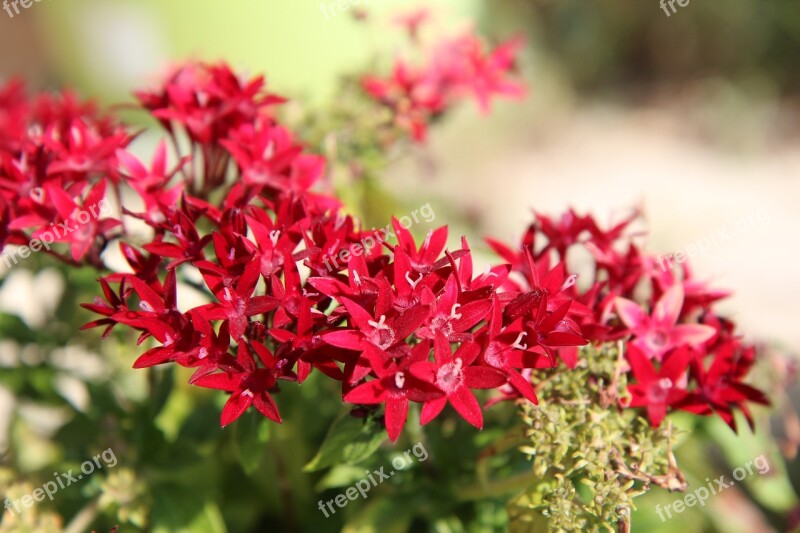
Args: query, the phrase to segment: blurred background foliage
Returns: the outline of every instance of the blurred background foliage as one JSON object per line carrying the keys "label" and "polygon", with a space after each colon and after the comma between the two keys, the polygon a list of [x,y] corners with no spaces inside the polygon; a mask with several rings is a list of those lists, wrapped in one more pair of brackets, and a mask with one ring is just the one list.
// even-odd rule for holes
{"label": "blurred background foliage", "polygon": [[730,0],[723,4],[694,0],[668,17],[656,1],[621,0],[611,3],[586,2],[582,0],[499,0],[484,4],[482,13],[488,27],[506,30],[516,28],[530,36],[532,48],[536,51],[584,97],[596,98],[600,96],[614,99],[652,96],[702,79],[720,77],[757,95],[764,93],[780,98],[797,97],[800,92],[800,72],[797,68],[796,55],[800,42],[800,10],[792,0]]}
{"label": "blurred background foliage", "polygon": [[[287,424],[266,426],[256,415],[222,431],[217,424],[223,396],[186,386],[188,375],[175,370],[132,371],[129,366],[139,352],[134,339],[117,334],[101,345],[95,332],[75,333],[91,317],[76,306],[98,293],[93,272],[69,270],[38,255],[0,276],[0,493],[22,494],[111,446],[120,462],[13,519],[3,517],[0,531],[107,531],[119,523],[123,531],[205,532],[292,531],[503,531],[508,486],[480,484],[489,474],[500,482],[529,467],[524,455],[514,452],[515,434],[490,428],[479,434],[450,418],[423,436],[410,431],[394,448],[383,443],[377,454],[351,465],[311,472],[303,471],[343,411],[331,383],[311,378],[303,387],[289,387],[276,397]],[[655,1],[627,0],[600,3],[581,0],[441,0],[425,3],[446,14],[440,19],[445,26],[458,26],[466,18],[497,38],[525,32],[529,45],[523,70],[534,74],[532,100],[518,113],[512,104],[500,106],[498,116],[479,125],[475,112],[468,109],[454,119],[442,150],[433,139],[434,153],[483,156],[502,144],[540,134],[552,110],[599,100],[621,103],[692,100],[685,121],[702,121],[709,136],[746,135],[756,123],[764,137],[784,142],[798,131],[800,7],[795,0],[727,0],[723,3],[695,0],[668,18]],[[362,29],[346,11],[328,20],[316,0],[235,0],[73,0],[37,4],[12,20],[0,13],[0,78],[22,73],[35,89],[68,85],[107,104],[130,101],[130,90],[154,79],[169,63],[191,57],[225,61],[252,72],[266,72],[273,88],[322,110],[336,104],[337,78],[369,64],[376,47],[391,50],[397,44],[385,29],[387,16],[412,4],[401,0],[371,0],[368,13],[382,22]],[[719,420],[673,419],[685,432],[675,452],[693,489],[764,453],[772,469],[665,523],[654,512],[679,496],[656,490],[637,501],[633,531],[735,532],[784,531],[797,514],[800,468],[795,454],[800,432],[796,414],[800,393],[795,382],[795,363],[778,356],[764,357],[759,385],[773,392],[776,411],[758,413],[758,433],[733,435]],[[339,183],[351,208],[378,224],[399,206],[428,202],[418,188],[397,186],[379,172],[392,165],[376,155],[375,176]],[[393,456],[423,438],[431,457],[374,491],[389,497],[354,502],[329,520],[317,509],[317,500],[332,498],[368,471],[389,465]],[[444,196],[435,202],[440,223],[455,223],[457,233],[482,234],[487,222]],[[449,160],[418,149],[412,171],[428,177]],[[496,408],[493,427],[514,427],[512,406]],[[466,130],[481,138],[478,150],[453,145]],[[772,110],[766,123],[752,116],[766,102]],[[503,452],[478,459],[485,448],[500,444]],[[315,128],[312,141],[322,147],[325,137]]]}

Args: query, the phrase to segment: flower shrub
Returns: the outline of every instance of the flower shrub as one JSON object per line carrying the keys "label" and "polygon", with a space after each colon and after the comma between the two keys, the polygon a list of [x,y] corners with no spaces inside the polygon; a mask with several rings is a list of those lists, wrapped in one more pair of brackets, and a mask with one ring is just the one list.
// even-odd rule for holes
{"label": "flower shrub", "polygon": [[[48,254],[72,266],[96,268],[102,295],[82,306],[98,316],[84,328],[102,328],[104,339],[116,328],[136,331],[139,345],[135,369],[174,364],[193,370],[188,383],[227,394],[219,424],[233,424],[251,407],[275,423],[285,422],[276,400],[282,388],[299,386],[315,373],[337,382],[351,415],[379,423],[394,443],[407,425],[410,404],[419,404],[419,425],[434,424],[450,405],[467,424],[483,429],[486,409],[503,401],[517,401],[535,439],[524,447],[541,477],[560,459],[544,454],[555,431],[540,420],[563,394],[547,380],[579,376],[592,391],[591,410],[614,412],[616,428],[625,431],[628,411],[645,414],[652,428],[637,418],[625,443],[652,440],[660,454],[653,467],[673,469],[669,435],[659,428],[670,411],[719,416],[735,430],[736,409],[752,423],[748,403],[768,404],[765,394],[745,383],[757,351],[741,339],[732,320],[716,313],[716,303],[727,295],[694,277],[685,263],[679,272],[660,270],[638,241],[639,213],[609,227],[572,210],[556,218],[537,213],[517,245],[486,239],[498,259],[483,272],[476,272],[472,249],[465,236],[451,249],[446,225],[418,239],[394,217],[390,230],[365,230],[330,189],[326,159],[280,118],[286,99],[267,90],[263,77],[242,77],[225,64],[188,63],[175,68],[160,86],[135,93],[139,104],[159,125],[163,136],[149,162],[138,159],[130,148],[139,133],[68,92],[28,96],[20,81],[0,87],[0,246],[27,245],[37,238]],[[399,58],[388,75],[371,73],[359,78],[360,106],[388,116],[373,133],[383,149],[424,140],[428,126],[470,95],[484,111],[495,97],[521,97],[525,90],[514,69],[518,38],[487,51],[479,37],[467,34],[424,48],[426,61],[418,64]],[[630,506],[627,484],[601,497],[602,512],[585,507],[604,523],[626,519],[607,510]],[[77,221],[76,212],[105,201],[114,201],[119,216]],[[566,427],[586,430],[585,405],[557,407]],[[103,258],[110,246],[118,246],[130,269],[109,273]],[[567,496],[555,491],[545,497],[550,514],[567,506]],[[189,289],[203,294],[207,302],[190,307],[180,305]],[[680,489],[680,476],[671,471],[660,485]],[[623,475],[621,480],[649,484],[657,476]],[[145,238],[128,228],[135,218],[148,229]],[[590,257],[579,279],[574,254]],[[334,268],[324,259],[344,255],[350,259]],[[408,29],[417,43],[416,21]]]}

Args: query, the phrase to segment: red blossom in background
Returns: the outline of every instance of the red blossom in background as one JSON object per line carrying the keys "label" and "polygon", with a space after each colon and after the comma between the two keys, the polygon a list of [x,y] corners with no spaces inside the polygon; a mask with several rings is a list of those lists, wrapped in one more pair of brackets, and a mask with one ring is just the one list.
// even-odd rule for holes
{"label": "red blossom in background", "polygon": [[106,190],[110,185],[114,198],[119,196],[119,174],[116,153],[127,146],[133,137],[111,117],[101,114],[92,103],[80,101],[68,90],[58,95],[42,94],[29,99],[22,83],[13,80],[0,88],[0,208],[3,229],[0,235],[0,248],[7,244],[24,245],[39,237],[45,242],[70,242],[70,258],[46,247],[48,252],[73,265],[89,264],[102,269],[101,252],[115,235],[119,221],[112,218],[99,219],[100,211],[105,215]]}
{"label": "red blossom in background", "polygon": [[715,336],[715,331],[713,327],[702,324],[677,324],[684,302],[683,288],[681,284],[676,284],[662,295],[655,304],[651,315],[645,312],[639,305],[632,301],[621,297],[616,299],[616,309],[620,318],[634,335],[634,339],[631,344],[642,349],[648,357],[660,361],[666,352],[680,346],[693,346],[700,345]]}
{"label": "red blossom in background", "polygon": [[474,34],[468,33],[438,42],[427,48],[419,40],[420,27],[430,18],[427,10],[420,10],[400,18],[397,22],[406,27],[412,41],[424,48],[426,60],[418,64],[402,58],[397,58],[389,76],[367,75],[361,81],[365,91],[378,102],[390,109],[396,125],[409,133],[414,140],[420,142],[425,140],[429,123],[463,98],[472,96],[483,113],[489,111],[491,100],[496,97],[519,99],[526,94],[525,85],[516,78],[516,58],[524,44],[524,39],[516,38],[502,43],[492,50],[486,50],[483,42]]}

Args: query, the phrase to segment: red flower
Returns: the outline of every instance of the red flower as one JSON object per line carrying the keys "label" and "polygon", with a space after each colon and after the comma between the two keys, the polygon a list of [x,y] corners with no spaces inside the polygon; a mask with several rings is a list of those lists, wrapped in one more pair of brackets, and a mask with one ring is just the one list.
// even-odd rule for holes
{"label": "red flower", "polygon": [[420,420],[423,425],[437,417],[448,402],[467,422],[479,429],[483,429],[483,415],[479,404],[470,389],[489,389],[503,386],[506,382],[505,376],[497,370],[483,366],[472,366],[480,352],[479,345],[472,343],[463,343],[453,354],[449,343],[442,333],[437,333],[434,345],[435,364],[429,361],[421,361],[414,364],[411,371],[425,381],[433,383],[446,394],[441,397],[427,401],[423,407]]}
{"label": "red flower", "polygon": [[47,174],[51,176],[61,174],[66,174],[70,177],[80,179],[91,173],[116,177],[116,163],[115,154],[129,142],[127,134],[123,131],[117,132],[110,136],[105,135],[80,119],[76,119],[70,126],[68,133],[65,137],[56,127],[52,126],[44,133],[43,140],[45,147],[50,150],[55,159],[47,167]]}
{"label": "red flower", "polygon": [[517,99],[521,98],[527,93],[524,85],[508,76],[515,70],[516,58],[520,50],[524,45],[524,39],[517,38],[506,41],[490,52],[485,52],[481,41],[474,35],[467,35],[449,42],[445,42],[437,51],[435,60],[448,78],[455,80],[456,90],[467,90],[473,94],[483,112],[489,112],[491,99],[495,96]]}
{"label": "red flower", "polygon": [[344,402],[367,405],[385,403],[385,416],[387,433],[392,443],[397,440],[406,422],[408,411],[409,401],[424,402],[431,400],[443,394],[433,384],[415,376],[409,368],[413,363],[427,359],[430,349],[430,342],[423,342],[416,345],[406,357],[400,359],[399,363],[392,357],[384,359],[376,348],[367,347],[366,351],[373,364],[377,378],[358,385],[344,396]]}
{"label": "red flower", "polygon": [[142,91],[137,93],[140,103],[162,122],[169,132],[173,132],[173,125],[181,126],[195,143],[211,145],[228,136],[231,130],[254,120],[270,106],[284,102],[282,98],[264,92],[264,79],[260,77],[244,80],[231,71],[226,64],[214,65],[194,63],[177,68],[169,77],[162,88],[154,91]]}
{"label": "red flower", "polygon": [[[417,337],[425,339],[432,339],[439,334],[443,334],[448,341],[455,342],[471,340],[472,334],[466,333],[487,316],[491,309],[491,300],[478,300],[462,304],[458,303],[459,295],[458,286],[455,275],[451,275],[448,279],[443,292],[434,306],[428,322],[416,332]],[[432,291],[428,290],[428,299],[433,299]]]}
{"label": "red flower", "polygon": [[164,222],[168,214],[175,211],[183,191],[183,184],[179,183],[170,189],[167,187],[175,175],[188,160],[181,161],[179,165],[167,173],[167,146],[166,141],[162,141],[157,147],[153,157],[150,170],[146,169],[135,157],[122,150],[117,151],[116,156],[127,171],[127,183],[131,185],[141,197],[145,204],[145,212],[142,218],[156,224]]}
{"label": "red flower", "polygon": [[266,295],[254,296],[253,292],[260,277],[259,266],[256,262],[251,262],[233,287],[220,283],[220,277],[207,271],[203,273],[209,286],[213,290],[219,301],[198,308],[198,312],[207,320],[227,320],[230,326],[231,337],[238,342],[245,333],[250,317],[272,311],[277,307],[279,302],[275,297]]}
{"label": "red flower", "polygon": [[701,358],[696,358],[693,362],[692,369],[698,385],[690,401],[680,408],[697,414],[706,415],[715,412],[736,432],[736,425],[733,413],[734,409],[740,409],[745,415],[752,429],[753,420],[746,406],[746,401],[766,405],[770,403],[764,393],[741,381],[754,362],[755,352],[754,347],[742,347],[738,341],[728,341],[713,354],[713,361],[707,370]]}
{"label": "red flower", "polygon": [[[425,141],[428,122],[451,106],[466,94],[473,93],[482,111],[488,111],[491,98],[495,96],[518,98],[525,94],[525,86],[508,75],[515,69],[516,56],[523,43],[520,39],[508,41],[489,53],[485,52],[482,43],[476,36],[470,34],[438,43],[431,52],[432,62],[414,68],[401,58],[397,60],[389,77],[367,76],[362,79],[362,87],[368,95],[393,110],[395,123],[398,127],[409,132],[415,141]],[[404,22],[412,37],[416,38],[418,28],[426,16],[420,15],[408,17]]]}
{"label": "red flower", "polygon": [[676,405],[688,396],[688,392],[679,385],[684,382],[689,364],[693,357],[693,353],[691,349],[685,346],[677,349],[665,356],[660,369],[656,370],[648,356],[634,345],[629,345],[625,354],[637,383],[627,386],[632,396],[629,407],[645,407],[652,426],[658,427],[666,415],[668,407]]}
{"label": "red flower", "polygon": [[634,336],[632,344],[642,349],[649,357],[661,360],[664,354],[673,349],[686,344],[694,346],[699,345],[711,338],[715,333],[714,328],[701,324],[677,324],[683,306],[684,294],[682,285],[675,285],[663,294],[653,308],[652,315],[648,315],[637,303],[624,298],[617,298],[615,302],[616,308],[620,318]]}
{"label": "red flower", "polygon": [[[390,293],[387,298],[378,301],[375,313],[377,317],[372,315],[350,299],[342,297],[341,301],[346,311],[346,315],[351,326],[358,329],[342,329],[332,331],[322,334],[322,339],[330,345],[367,355],[369,348],[373,347],[385,352],[395,348],[402,343],[427,319],[430,310],[426,307],[417,307],[402,313],[395,311],[392,306],[392,297]],[[362,357],[353,365],[348,365],[350,383],[360,380],[370,370],[366,360]]]}
{"label": "red flower", "polygon": [[[283,369],[285,362],[277,361],[264,345],[253,342],[251,350],[247,343],[239,343],[237,361],[240,367],[239,371],[235,373],[222,373],[206,375],[194,381],[194,385],[226,391],[231,393],[222,411],[220,423],[223,427],[229,425],[237,419],[252,405],[266,417],[278,423],[282,422],[281,416],[275,403],[269,392],[276,387],[278,379],[294,379]],[[263,367],[258,367],[251,351],[255,351]]]}
{"label": "red flower", "polygon": [[[220,422],[231,424],[251,405],[273,421],[282,420],[272,396],[280,380],[303,381],[315,370],[341,383],[344,402],[385,406],[386,433],[395,442],[405,425],[410,401],[422,403],[422,423],[431,422],[449,402],[465,421],[481,429],[485,421],[473,389],[497,389],[505,399],[537,400],[531,369],[555,367],[558,357],[572,367],[579,363],[579,346],[632,336],[628,348],[633,406],[647,408],[651,423],[658,425],[670,408],[705,414],[716,412],[731,424],[733,410],[766,400],[760,392],[742,383],[754,360],[753,350],[740,346],[733,322],[714,313],[713,305],[722,293],[705,288],[688,270],[659,274],[628,231],[639,212],[606,230],[591,217],[570,211],[559,219],[537,214],[518,247],[489,241],[503,262],[474,277],[472,252],[463,236],[460,249],[447,251],[447,226],[429,232],[420,246],[396,218],[384,230],[367,232],[342,211],[339,199],[313,190],[325,170],[325,159],[307,152],[295,132],[280,124],[270,108],[284,100],[265,91],[263,79],[238,77],[226,65],[191,64],[176,70],[160,89],[138,94],[142,105],[161,121],[177,153],[178,165],[168,170],[166,140],[157,146],[149,169],[123,149],[130,138],[117,124],[68,94],[29,102],[14,85],[0,91],[0,244],[26,244],[26,230],[39,229],[55,218],[68,225],[81,220],[76,210],[104,200],[107,183],[116,188],[123,178],[145,201],[143,213],[122,212],[141,219],[152,231],[151,240],[134,249],[124,234],[121,248],[132,272],[108,274],[100,282],[105,298],[84,306],[100,316],[85,327],[104,327],[106,336],[117,323],[140,332],[139,344],[151,338],[158,344],[140,354],[133,366],[145,367],[172,362],[195,371],[189,383],[230,392]],[[518,97],[524,90],[513,74],[520,41],[510,41],[489,52],[475,36],[465,35],[434,47],[431,61],[415,64],[398,59],[389,77],[367,76],[362,81],[367,94],[392,111],[394,127],[374,134],[382,142],[397,138],[396,125],[421,140],[428,124],[468,94],[485,110],[494,96]],[[74,256],[101,268],[100,255],[118,221],[91,220],[65,235]],[[177,306],[178,277],[216,299],[183,312]],[[574,247],[588,250],[594,268],[579,287],[567,256]],[[632,299],[643,291],[654,295],[651,315]],[[419,19],[408,20],[409,31],[416,32]],[[205,287],[192,277],[195,268],[201,273]]]}
{"label": "red flower", "polygon": [[521,343],[527,333],[520,330],[518,322],[507,327],[502,326],[502,310],[499,302],[496,297],[493,301],[492,313],[487,327],[481,330],[478,338],[482,348],[482,361],[485,365],[495,368],[505,375],[509,383],[519,394],[535,404],[538,404],[538,399],[530,381],[521,375],[517,369],[535,367],[540,359],[540,354],[529,358],[525,353],[529,346]]}
{"label": "red flower", "polygon": [[96,243],[98,238],[110,239],[110,230],[120,225],[120,221],[110,218],[99,218],[105,207],[109,205],[105,203],[106,184],[105,180],[101,180],[89,190],[81,206],[66,194],[62,189],[54,186],[48,188],[48,194],[56,208],[60,217],[58,225],[40,229],[32,235],[37,238],[42,238],[46,232],[55,237],[55,242],[69,242],[71,246],[71,253],[73,260],[78,261],[82,260]]}

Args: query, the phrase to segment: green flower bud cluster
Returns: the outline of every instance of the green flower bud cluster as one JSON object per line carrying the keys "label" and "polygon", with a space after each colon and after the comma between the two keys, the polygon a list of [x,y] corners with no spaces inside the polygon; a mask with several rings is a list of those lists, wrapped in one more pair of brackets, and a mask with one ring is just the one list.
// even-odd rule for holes
{"label": "green flower bud cluster", "polygon": [[656,429],[634,411],[622,408],[626,403],[626,382],[621,366],[625,364],[620,355],[621,346],[609,345],[600,348],[590,347],[583,349],[578,367],[568,371],[549,369],[535,371],[533,378],[540,401],[539,405],[523,404],[520,414],[526,428],[527,443],[519,449],[531,459],[536,480],[526,492],[509,503],[510,531],[525,532],[574,531],[629,531],[634,498],[646,492],[653,484],[674,490],[686,488],[684,478],[675,465],[671,450],[673,434],[668,424]]}

